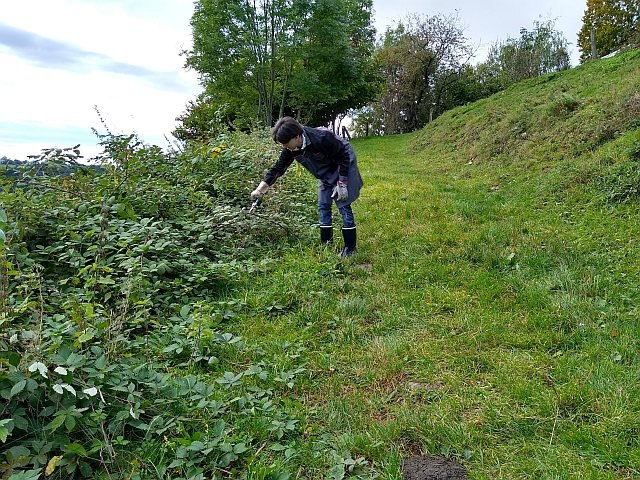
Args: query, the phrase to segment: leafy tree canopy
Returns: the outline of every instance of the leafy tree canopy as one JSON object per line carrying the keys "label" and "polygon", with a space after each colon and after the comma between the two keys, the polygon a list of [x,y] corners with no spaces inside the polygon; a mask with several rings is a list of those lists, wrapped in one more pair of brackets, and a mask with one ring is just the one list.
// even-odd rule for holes
{"label": "leafy tree canopy", "polygon": [[530,30],[523,27],[520,31],[520,37],[515,39],[510,38],[503,42],[495,43],[490,49],[488,60],[477,67],[483,83],[490,84],[495,91],[522,80],[570,68],[570,60],[568,50],[568,43],[563,34],[555,29],[555,22],[551,20],[534,22],[534,27]]}
{"label": "leafy tree canopy", "polygon": [[595,41],[595,52],[598,57],[611,53],[629,44],[640,44],[640,3],[636,0],[587,0],[587,7],[584,13],[582,27],[578,34],[578,46],[581,52],[580,58],[582,62],[592,57],[592,33]]}
{"label": "leafy tree canopy", "polygon": [[414,130],[424,125],[435,115],[442,111],[447,93],[472,56],[473,50],[468,44],[457,15],[448,15],[422,16],[413,14],[409,16],[393,29],[388,29],[375,55],[381,74],[385,81],[385,86],[377,102],[368,109],[361,111],[360,121],[366,121],[365,131],[373,130],[378,133],[401,133]]}
{"label": "leafy tree canopy", "polygon": [[182,139],[200,135],[213,113],[239,128],[248,128],[258,125],[269,125],[285,114],[294,115],[306,123],[319,125],[333,120],[341,113],[369,102],[376,92],[376,75],[372,63],[375,32],[371,25],[372,0],[317,0],[313,1],[289,0],[197,0],[192,22],[194,48],[186,53],[186,65],[198,72],[205,91],[197,101],[190,103],[185,114],[179,118],[185,127],[176,131],[178,137]]}

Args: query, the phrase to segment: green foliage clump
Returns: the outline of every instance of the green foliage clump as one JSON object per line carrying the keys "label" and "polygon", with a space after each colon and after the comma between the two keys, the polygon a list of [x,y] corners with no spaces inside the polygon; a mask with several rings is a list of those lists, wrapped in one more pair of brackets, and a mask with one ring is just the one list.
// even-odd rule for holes
{"label": "green foliage clump", "polygon": [[282,442],[299,431],[299,422],[286,400],[280,400],[282,390],[290,390],[304,369],[297,346],[286,346],[277,358],[228,331],[230,321],[244,306],[223,298],[241,276],[264,269],[273,253],[292,241],[300,241],[300,226],[310,224],[306,187],[295,176],[278,186],[287,194],[266,201],[269,217],[248,213],[249,193],[274,154],[266,135],[223,137],[213,144],[192,146],[181,152],[165,153],[157,147],[143,145],[133,136],[103,136],[104,154],[97,158],[98,166],[82,166],[78,149],[48,149],[36,160],[21,166],[19,174],[0,180],[0,340],[0,469],[7,478],[85,478],[129,472],[129,478],[145,478],[145,472],[177,479],[193,479],[238,467],[269,438]]}
{"label": "green foliage clump", "polygon": [[277,118],[290,114],[313,126],[325,125],[350,109],[362,106],[374,97],[379,80],[372,59],[376,31],[372,27],[372,1],[368,0],[343,2],[334,0],[271,2],[266,1],[246,2],[235,0],[197,0],[191,22],[193,29],[193,48],[185,53],[187,66],[199,73],[205,92],[194,102],[190,102],[185,113],[179,119],[183,124],[174,132],[179,139],[207,137],[210,123],[219,116],[227,127],[249,129],[256,125],[271,126]]}
{"label": "green foliage clump", "polygon": [[602,173],[595,179],[595,183],[605,195],[608,201],[615,203],[625,203],[640,198],[640,133],[635,134],[631,133],[619,139],[605,151]]}
{"label": "green foliage clump", "polygon": [[570,94],[566,93],[561,93],[554,101],[549,104],[549,110],[550,114],[554,116],[563,118],[569,116],[573,112],[579,108],[581,104],[580,99]]}
{"label": "green foliage clump", "polygon": [[503,43],[493,45],[489,53],[489,58],[486,63],[492,73],[504,87],[525,79],[568,69],[570,66],[568,48],[568,43],[561,32],[556,31],[554,21],[549,20],[545,22],[536,21],[532,30],[524,28],[520,29],[520,37],[516,39],[509,38]]}

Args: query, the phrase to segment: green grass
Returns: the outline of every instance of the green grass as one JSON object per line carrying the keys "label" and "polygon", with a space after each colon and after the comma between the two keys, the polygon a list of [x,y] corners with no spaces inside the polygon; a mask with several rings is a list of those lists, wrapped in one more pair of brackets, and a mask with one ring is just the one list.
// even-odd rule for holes
{"label": "green grass", "polygon": [[[358,223],[359,254],[341,262],[332,250],[305,243],[257,279],[244,293],[249,304],[264,310],[264,305],[283,305],[280,314],[246,315],[240,326],[247,338],[301,342],[306,348],[308,376],[296,387],[309,438],[325,438],[337,449],[368,461],[370,475],[399,480],[401,458],[415,454],[445,454],[462,462],[473,479],[640,479],[639,275],[640,271],[638,173],[640,51],[519,84],[489,99],[449,112],[421,132],[409,135],[354,140],[366,186],[354,209]],[[299,478],[322,478],[326,461],[310,455],[291,460]]]}

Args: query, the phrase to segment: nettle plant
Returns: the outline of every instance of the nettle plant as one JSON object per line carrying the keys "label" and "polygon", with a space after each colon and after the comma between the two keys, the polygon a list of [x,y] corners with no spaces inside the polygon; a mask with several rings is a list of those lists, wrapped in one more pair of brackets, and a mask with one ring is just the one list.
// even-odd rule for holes
{"label": "nettle plant", "polygon": [[[295,439],[301,429],[292,405],[279,397],[304,370],[300,354],[287,349],[276,359],[229,331],[234,315],[244,306],[221,298],[243,274],[263,267],[266,255],[293,240],[299,241],[300,225],[310,225],[307,189],[294,177],[282,186],[287,193],[269,201],[269,216],[245,214],[249,193],[274,154],[262,138],[238,136],[168,154],[140,143],[135,136],[102,136],[105,152],[92,166],[82,165],[78,149],[48,149],[13,176],[0,180],[0,395],[0,470],[7,479],[117,477],[128,471],[128,478],[146,477],[196,479],[240,469],[259,441]],[[254,427],[242,430],[244,422]]]}

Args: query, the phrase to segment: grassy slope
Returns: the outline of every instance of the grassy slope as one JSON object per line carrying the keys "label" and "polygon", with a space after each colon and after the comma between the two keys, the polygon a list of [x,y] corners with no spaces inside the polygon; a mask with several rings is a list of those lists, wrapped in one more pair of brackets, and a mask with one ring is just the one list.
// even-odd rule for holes
{"label": "grassy slope", "polygon": [[[253,316],[244,322],[245,336],[305,342],[311,375],[298,391],[303,395],[308,435],[328,433],[336,445],[366,458],[383,478],[400,478],[400,459],[411,454],[444,453],[462,460],[472,478],[610,478],[640,478],[640,371],[638,367],[640,236],[636,179],[640,181],[640,51],[525,82],[491,98],[451,111],[417,134],[354,140],[366,182],[362,199],[353,206],[359,222],[359,255],[347,262],[335,261],[334,252],[305,246],[246,291],[249,306],[279,305],[280,315]],[[311,458],[297,457],[301,477],[320,478]]]}

